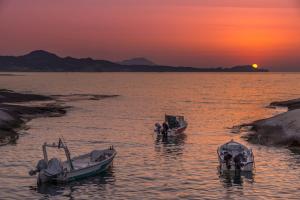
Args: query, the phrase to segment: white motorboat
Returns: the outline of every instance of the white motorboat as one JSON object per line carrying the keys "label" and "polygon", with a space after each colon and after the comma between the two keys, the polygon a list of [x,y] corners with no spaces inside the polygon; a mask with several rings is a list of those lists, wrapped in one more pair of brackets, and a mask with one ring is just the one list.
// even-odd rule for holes
{"label": "white motorboat", "polygon": [[[168,128],[167,133],[168,136],[172,136],[183,133],[186,129],[188,125],[189,124],[185,121],[184,116],[181,116],[165,115],[165,119],[164,123],[166,124]],[[155,126],[155,130],[154,130],[158,135],[162,135],[164,132],[164,126],[162,126],[158,123],[156,123]]]}
{"label": "white motorboat", "polygon": [[232,140],[231,141],[220,146],[217,151],[218,156],[219,160],[219,169],[222,171],[226,170],[229,171],[234,171],[238,170],[241,171],[253,171],[254,167],[254,156],[252,150],[241,144]]}
{"label": "white motorboat", "polygon": [[[75,157],[71,158],[69,150],[65,142],[59,137],[59,144],[54,144],[56,143],[51,144],[43,143],[43,153],[44,159],[40,160],[37,165],[35,170],[31,170],[29,173],[30,175],[34,175],[38,173],[37,182],[39,184],[47,182],[67,182],[88,177],[94,175],[98,174],[108,169],[112,164],[114,158],[116,153],[112,145],[109,149],[101,150],[95,150],[89,153]],[[63,149],[65,153],[67,160],[63,162],[56,158],[48,159],[47,151],[47,147],[54,148]]]}

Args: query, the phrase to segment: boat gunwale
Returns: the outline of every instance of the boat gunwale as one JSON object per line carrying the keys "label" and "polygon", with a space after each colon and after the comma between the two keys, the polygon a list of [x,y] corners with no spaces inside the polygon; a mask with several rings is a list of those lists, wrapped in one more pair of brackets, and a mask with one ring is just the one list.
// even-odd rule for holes
{"label": "boat gunwale", "polygon": [[[77,173],[83,170],[87,170],[91,168],[99,166],[100,167],[112,162],[117,153],[116,150],[113,149],[112,151],[114,151],[112,155],[108,158],[97,163],[98,164],[90,165],[88,166],[83,168],[75,169],[71,171],[64,172],[59,176],[56,179],[55,177],[55,181],[60,182],[67,182],[75,180],[80,178],[77,177],[85,174],[84,173],[77,176],[72,176],[73,173]],[[98,169],[95,170],[88,173],[89,174],[95,174],[100,170]],[[88,155],[89,153],[88,154],[84,154],[84,155]],[[68,175],[71,175],[69,178]],[[86,175],[89,176],[91,175]],[[108,148],[107,150],[109,150]],[[104,149],[103,151],[105,151]]]}
{"label": "boat gunwale", "polygon": [[[76,169],[69,171],[67,171],[67,173],[76,172],[84,169],[88,169],[88,168],[96,166],[101,164],[109,160],[114,158],[116,156],[117,152],[114,150],[110,150],[113,151],[112,155],[105,159],[98,162],[94,162],[96,163],[82,168]],[[86,153],[88,154],[81,155],[77,157],[77,158],[81,156],[86,156],[90,154],[91,153]],[[107,150],[102,150],[105,151],[110,149],[105,149]],[[66,162],[65,160],[64,162]],[[72,160],[73,162],[73,159]]]}

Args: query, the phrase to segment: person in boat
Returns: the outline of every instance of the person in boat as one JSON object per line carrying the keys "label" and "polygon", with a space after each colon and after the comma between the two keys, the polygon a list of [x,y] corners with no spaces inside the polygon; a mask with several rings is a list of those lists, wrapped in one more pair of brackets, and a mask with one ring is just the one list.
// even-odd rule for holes
{"label": "person in boat", "polygon": [[180,127],[179,121],[177,119],[175,122],[175,126],[176,128]]}
{"label": "person in boat", "polygon": [[226,164],[227,169],[230,169],[231,167],[231,163],[232,155],[230,153],[226,152],[224,154],[224,160]]}
{"label": "person in boat", "polygon": [[159,134],[161,133],[161,125],[158,123],[155,124],[156,129],[155,127],[155,133],[156,131],[158,135]]}
{"label": "person in boat", "polygon": [[167,137],[168,135],[168,131],[169,127],[167,123],[165,121],[163,124],[163,130],[162,131],[163,137]]}
{"label": "person in boat", "polygon": [[240,170],[243,166],[242,160],[243,162],[244,157],[242,153],[240,153],[234,157],[235,168],[236,170]]}

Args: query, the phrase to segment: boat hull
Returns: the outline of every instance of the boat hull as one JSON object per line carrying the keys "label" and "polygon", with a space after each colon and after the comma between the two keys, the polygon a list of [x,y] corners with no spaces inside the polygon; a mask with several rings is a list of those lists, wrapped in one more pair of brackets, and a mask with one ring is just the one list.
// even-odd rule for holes
{"label": "boat hull", "polygon": [[[184,132],[187,128],[187,126],[184,126],[182,127],[170,129],[168,131],[168,136],[175,136],[181,134],[185,133]],[[162,133],[155,130],[154,132],[158,134],[156,135],[163,135]]]}
{"label": "boat hull", "polygon": [[175,130],[175,134],[180,134],[184,132],[186,130],[187,126],[183,126],[185,127],[181,127]]}
{"label": "boat hull", "polygon": [[50,177],[46,175],[42,172],[39,173],[38,178],[38,184],[40,184],[48,182],[55,182],[64,183],[89,177],[94,176],[103,172],[107,170],[113,164],[113,160],[116,154],[116,152],[114,152],[110,157],[103,161],[97,164],[86,167],[79,169],[77,169],[70,171],[62,173],[54,177]]}
{"label": "boat hull", "polygon": [[64,176],[58,177],[57,181],[60,182],[68,182],[81,179],[99,174],[105,171],[112,165],[113,161],[115,155],[113,156],[107,160],[106,159],[103,163],[85,168],[79,170],[75,170],[68,173]]}
{"label": "boat hull", "polygon": [[187,127],[188,126],[181,126],[183,127],[174,128],[169,130],[168,132],[168,136],[175,136],[181,134],[183,134]]}

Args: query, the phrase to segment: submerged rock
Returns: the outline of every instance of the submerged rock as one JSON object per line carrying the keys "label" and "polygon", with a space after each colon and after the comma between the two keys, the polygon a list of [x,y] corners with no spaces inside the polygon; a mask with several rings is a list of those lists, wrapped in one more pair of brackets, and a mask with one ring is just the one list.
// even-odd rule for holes
{"label": "submerged rock", "polygon": [[41,101],[52,100],[54,99],[48,96],[34,94],[30,94],[18,93],[11,90],[1,89],[0,90],[0,103],[11,103],[22,102],[37,101]]}
{"label": "submerged rock", "polygon": [[73,101],[90,100],[99,100],[103,99],[108,98],[118,97],[120,95],[107,95],[91,94],[70,94],[66,95],[52,95],[56,100],[64,102],[67,101]]}
{"label": "submerged rock", "polygon": [[16,130],[17,128],[21,127],[24,123],[24,122],[19,115],[8,110],[2,108],[1,110],[0,108],[0,145],[4,145],[15,141],[18,139],[18,134]]}
{"label": "submerged rock", "polygon": [[7,110],[2,110],[1,108],[0,113],[0,129],[3,130],[9,130],[14,128],[17,127],[24,122],[18,114],[14,114],[10,112]]}

